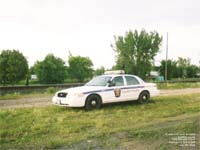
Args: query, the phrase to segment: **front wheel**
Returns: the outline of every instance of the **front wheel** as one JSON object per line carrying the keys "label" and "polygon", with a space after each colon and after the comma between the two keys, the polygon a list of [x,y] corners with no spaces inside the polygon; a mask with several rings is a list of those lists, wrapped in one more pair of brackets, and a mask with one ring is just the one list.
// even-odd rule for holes
{"label": "front wheel", "polygon": [[150,98],[150,94],[146,91],[145,91],[141,93],[138,100],[141,104],[148,103]]}
{"label": "front wheel", "polygon": [[99,109],[100,108],[102,104],[101,99],[98,95],[93,95],[89,96],[86,100],[85,107],[86,110],[90,110],[96,108],[94,109]]}

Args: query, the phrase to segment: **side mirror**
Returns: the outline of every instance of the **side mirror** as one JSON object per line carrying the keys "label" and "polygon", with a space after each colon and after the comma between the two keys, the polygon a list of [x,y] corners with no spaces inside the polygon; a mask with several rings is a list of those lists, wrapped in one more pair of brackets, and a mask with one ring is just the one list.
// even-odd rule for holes
{"label": "side mirror", "polygon": [[116,84],[111,81],[108,81],[108,87],[112,87],[116,85]]}

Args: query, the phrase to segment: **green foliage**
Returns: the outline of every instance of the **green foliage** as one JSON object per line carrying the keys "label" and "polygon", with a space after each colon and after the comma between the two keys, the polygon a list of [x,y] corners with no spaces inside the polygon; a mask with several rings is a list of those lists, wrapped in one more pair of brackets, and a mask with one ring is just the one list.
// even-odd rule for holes
{"label": "green foliage", "polygon": [[26,76],[28,72],[28,64],[26,59],[23,55],[23,54],[16,50],[3,50],[0,55],[0,84],[6,85],[7,84],[13,84],[13,85],[19,82],[20,80],[25,79]]}
{"label": "green foliage", "polygon": [[[197,74],[200,70],[200,68],[198,66],[194,65],[192,65],[189,58],[186,59],[186,58],[179,57],[177,61],[169,60],[167,62],[167,76],[168,80],[172,79],[173,78],[192,78],[197,77]],[[166,61],[162,59],[161,64],[159,68],[160,75],[165,76],[165,65]]]}
{"label": "green foliage", "polygon": [[95,77],[96,76],[104,74],[105,70],[105,68],[103,67],[99,67],[101,68],[97,68],[94,72]]}
{"label": "green foliage", "polygon": [[[177,73],[177,69],[176,71],[177,67],[177,62],[172,60],[168,60],[167,63],[167,79],[169,80],[178,76],[176,75]],[[166,62],[167,61],[163,60],[161,62],[160,68],[159,66],[160,75],[165,76],[165,66]]]}
{"label": "green foliage", "polygon": [[93,71],[92,67],[93,65],[92,61],[88,57],[74,56],[70,55],[68,61],[69,66],[68,68],[68,72],[71,78],[74,79],[75,79],[80,82],[84,82],[83,81],[88,79],[92,77]]}
{"label": "green foliage", "polygon": [[186,70],[187,73],[187,77],[192,78],[196,77],[198,72],[200,72],[200,68],[195,65],[191,65],[187,67]]}
{"label": "green foliage", "polygon": [[46,93],[51,94],[55,93],[55,92],[59,90],[54,87],[50,87],[46,89]]}
{"label": "green foliage", "polygon": [[178,76],[179,77],[183,78],[187,77],[187,67],[191,66],[190,65],[190,61],[189,57],[188,59],[180,57],[179,57],[177,61],[177,68],[178,74],[177,72]]}
{"label": "green foliage", "polygon": [[37,62],[34,66],[34,70],[40,83],[48,84],[63,83],[67,73],[66,68],[64,65],[64,61],[61,59],[56,57],[52,54],[48,54],[43,61],[39,62]]}
{"label": "green foliage", "polygon": [[33,67],[30,67],[29,71],[31,75],[34,74],[35,74],[35,66],[31,66]]}
{"label": "green foliage", "polygon": [[126,73],[135,74],[143,78],[147,78],[146,77],[150,72],[152,68],[154,58],[158,52],[159,51],[159,47],[161,43],[162,39],[157,32],[152,32],[148,33],[144,30],[142,30],[139,34],[137,30],[133,31],[135,32],[130,31],[126,33],[125,37],[121,36],[115,37],[115,46],[111,45],[116,53],[117,53],[117,61],[116,68],[119,69],[125,70]]}

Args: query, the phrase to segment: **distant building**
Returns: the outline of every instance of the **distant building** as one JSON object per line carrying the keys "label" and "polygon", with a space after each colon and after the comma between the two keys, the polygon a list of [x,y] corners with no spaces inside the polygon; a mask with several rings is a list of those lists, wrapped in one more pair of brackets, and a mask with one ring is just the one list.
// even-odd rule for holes
{"label": "distant building", "polygon": [[159,76],[159,72],[155,71],[151,71],[150,74],[150,76],[155,78]]}
{"label": "distant building", "polygon": [[164,77],[159,75],[159,72],[157,71],[151,71],[150,74],[150,79],[158,81],[164,81]]}
{"label": "distant building", "polygon": [[200,72],[197,72],[196,75],[198,77],[200,77]]}
{"label": "distant building", "polygon": [[34,74],[31,75],[31,80],[37,80],[37,76]]}

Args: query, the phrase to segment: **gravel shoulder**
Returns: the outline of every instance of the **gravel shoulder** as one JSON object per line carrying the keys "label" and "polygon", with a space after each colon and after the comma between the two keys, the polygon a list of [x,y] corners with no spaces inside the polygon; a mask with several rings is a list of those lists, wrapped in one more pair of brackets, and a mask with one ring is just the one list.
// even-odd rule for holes
{"label": "gravel shoulder", "polygon": [[161,96],[173,96],[180,95],[191,94],[200,93],[200,88],[187,88],[183,89],[169,89],[161,90],[160,92]]}
{"label": "gravel shoulder", "polygon": [[[40,97],[28,98],[24,98],[12,100],[0,100],[0,108],[20,108],[37,107],[44,107],[52,105],[51,99],[53,98],[49,96],[44,96],[46,97]],[[187,88],[185,89],[173,89],[161,90],[161,96],[173,96],[178,95],[191,94],[200,93],[200,88]]]}

